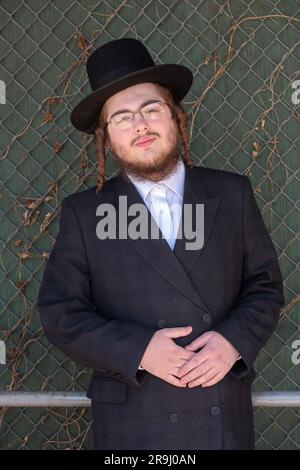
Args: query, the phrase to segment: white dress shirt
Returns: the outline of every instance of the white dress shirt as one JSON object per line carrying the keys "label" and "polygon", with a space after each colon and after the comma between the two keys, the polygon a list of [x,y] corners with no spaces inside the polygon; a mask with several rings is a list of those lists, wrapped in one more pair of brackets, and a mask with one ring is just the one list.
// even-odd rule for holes
{"label": "white dress shirt", "polygon": [[[156,183],[148,180],[140,180],[134,176],[128,173],[128,177],[133,183],[160,229],[165,236],[165,231],[166,227],[161,218],[157,217],[160,211],[160,200],[155,188],[164,188],[167,193],[167,200],[170,211],[172,223],[172,227],[169,227],[167,231],[170,235],[165,237],[170,247],[173,250],[176,241],[176,237],[179,228],[182,210],[184,186],[185,174],[185,169],[183,161],[180,159],[174,171],[170,175]],[[156,206],[154,211],[154,205]]]}

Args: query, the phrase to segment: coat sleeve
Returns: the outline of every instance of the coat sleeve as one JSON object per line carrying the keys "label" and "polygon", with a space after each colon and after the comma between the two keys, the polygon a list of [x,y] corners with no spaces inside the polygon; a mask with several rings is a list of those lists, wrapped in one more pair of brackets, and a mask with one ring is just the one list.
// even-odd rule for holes
{"label": "coat sleeve", "polygon": [[249,372],[260,350],[266,343],[278,323],[280,310],[284,303],[282,275],[279,267],[277,254],[266,228],[260,211],[256,202],[249,178],[245,177],[243,209],[244,252],[242,281],[240,290],[239,301],[228,317],[216,325],[213,329],[223,335],[237,350],[242,357],[231,369],[230,373],[238,378],[243,376]]}
{"label": "coat sleeve", "polygon": [[81,228],[71,201],[69,196],[62,201],[62,207],[59,233],[53,249],[47,262],[37,302],[44,331],[49,341],[69,357],[82,365],[117,377],[121,380],[136,386],[140,385],[145,372],[137,371],[140,361],[149,342],[155,331],[143,325],[105,318],[105,313],[97,310],[92,300],[90,285],[90,276]]}

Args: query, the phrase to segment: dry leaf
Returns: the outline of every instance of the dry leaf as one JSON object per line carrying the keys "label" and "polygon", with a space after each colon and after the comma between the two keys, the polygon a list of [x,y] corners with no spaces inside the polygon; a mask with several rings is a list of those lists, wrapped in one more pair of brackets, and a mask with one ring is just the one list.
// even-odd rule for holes
{"label": "dry leaf", "polygon": [[30,211],[26,210],[23,215],[24,221],[24,226],[28,226],[29,224],[29,212]]}
{"label": "dry leaf", "polygon": [[51,113],[46,113],[44,117],[44,122],[46,123],[50,122],[54,119],[54,115]]}
{"label": "dry leaf", "polygon": [[31,255],[31,254],[27,252],[22,252],[24,253],[18,253],[18,256],[22,259],[26,259],[32,256]]}
{"label": "dry leaf", "polygon": [[48,212],[45,217],[40,227],[40,231],[43,231],[49,222],[53,214],[54,213]]}
{"label": "dry leaf", "polygon": [[24,288],[26,283],[24,283],[26,282],[21,280],[16,283],[16,284],[18,288]]}
{"label": "dry leaf", "polygon": [[35,224],[40,214],[40,210],[36,210],[34,214],[30,223],[30,225],[31,225]]}
{"label": "dry leaf", "polygon": [[55,141],[54,147],[55,153],[59,153],[59,152],[61,149],[63,145],[62,143],[56,142]]}
{"label": "dry leaf", "polygon": [[55,106],[59,104],[61,100],[60,98],[56,97],[50,97],[48,100],[48,104],[52,106]]}
{"label": "dry leaf", "polygon": [[26,206],[30,209],[35,209],[37,205],[37,203],[33,201],[34,202],[31,202]]}
{"label": "dry leaf", "polygon": [[81,34],[79,34],[77,40],[76,44],[78,48],[82,49],[80,50],[85,50],[88,46],[89,44],[85,37]]}
{"label": "dry leaf", "polygon": [[22,240],[19,239],[15,241],[15,246],[17,247],[21,245],[22,244]]}

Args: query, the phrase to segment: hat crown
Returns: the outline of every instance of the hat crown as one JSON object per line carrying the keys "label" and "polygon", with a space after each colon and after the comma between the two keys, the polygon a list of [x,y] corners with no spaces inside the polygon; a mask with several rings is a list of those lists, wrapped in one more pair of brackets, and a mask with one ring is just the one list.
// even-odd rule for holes
{"label": "hat crown", "polygon": [[93,91],[105,85],[126,75],[155,65],[146,47],[138,40],[131,38],[123,38],[117,40],[111,41],[94,51],[89,57],[87,63],[87,71],[90,84]]}
{"label": "hat crown", "polygon": [[166,64],[156,65],[146,47],[141,41],[133,38],[121,38],[104,44],[98,48],[89,56],[86,66],[88,76],[92,92],[79,103],[74,108],[71,115],[71,120],[74,126],[81,131],[93,134],[97,126],[100,110],[106,101],[115,94],[129,87],[142,83],[157,83],[171,91],[175,101],[179,101],[186,95],[193,81],[193,75],[191,71],[183,65],[171,64]]}

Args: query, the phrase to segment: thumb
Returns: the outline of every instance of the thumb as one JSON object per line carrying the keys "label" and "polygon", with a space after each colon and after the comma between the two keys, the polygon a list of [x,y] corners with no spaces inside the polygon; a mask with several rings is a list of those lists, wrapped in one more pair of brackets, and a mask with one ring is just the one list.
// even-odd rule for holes
{"label": "thumb", "polygon": [[204,334],[200,336],[193,341],[184,348],[188,350],[191,351],[195,351],[205,346],[208,341],[210,336],[206,333],[204,333]]}
{"label": "thumb", "polygon": [[166,329],[166,336],[169,338],[176,338],[189,335],[192,331],[192,327],[191,326],[187,326],[185,327],[180,327],[170,328]]}

